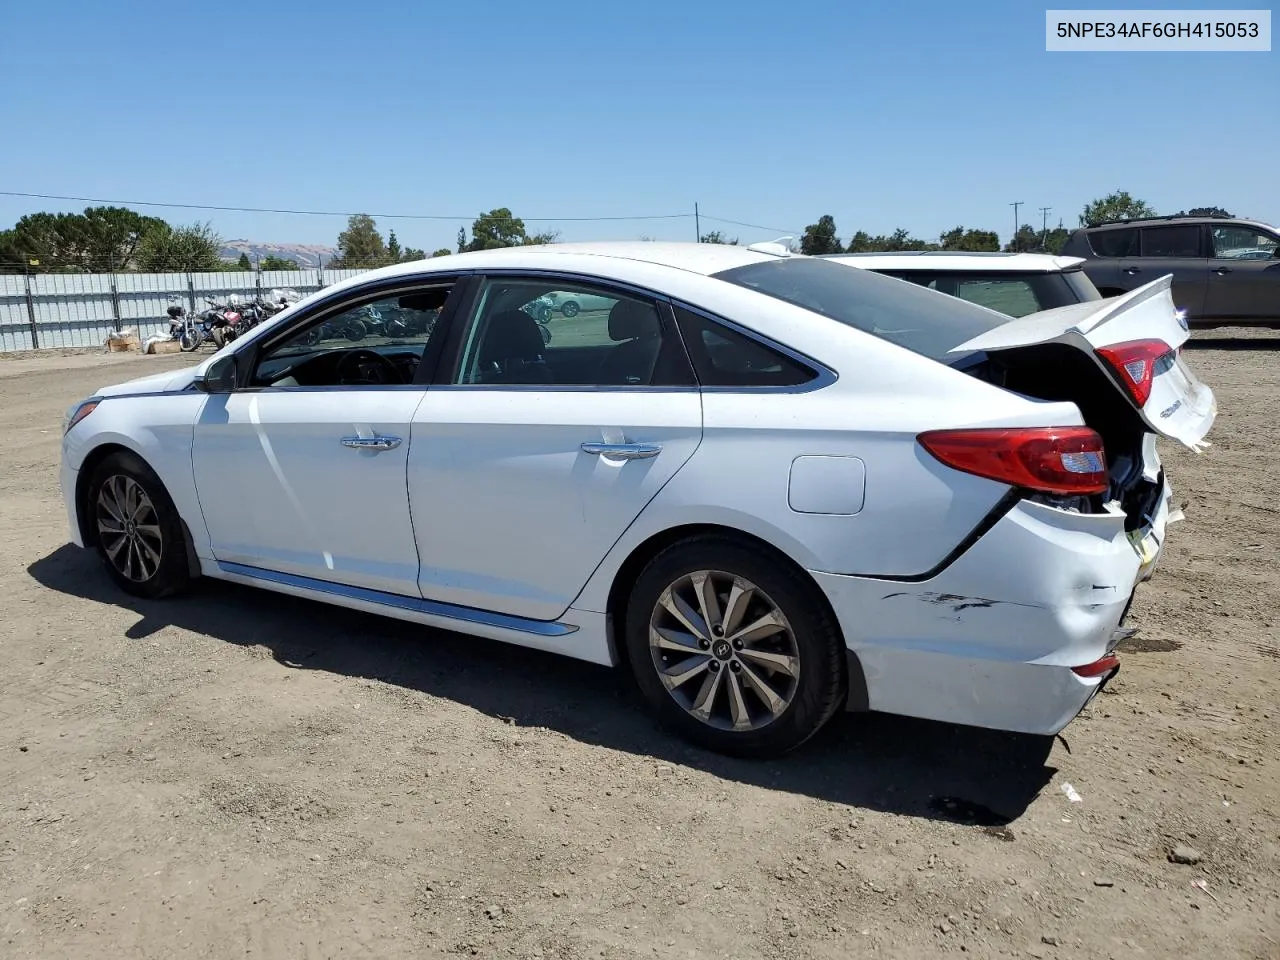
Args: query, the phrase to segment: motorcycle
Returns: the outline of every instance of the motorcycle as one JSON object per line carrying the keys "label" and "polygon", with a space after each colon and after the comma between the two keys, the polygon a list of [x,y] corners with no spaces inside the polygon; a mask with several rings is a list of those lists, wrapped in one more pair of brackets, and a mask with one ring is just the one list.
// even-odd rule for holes
{"label": "motorcycle", "polygon": [[204,341],[202,330],[195,322],[193,317],[189,315],[184,307],[175,302],[178,298],[172,296],[168,298],[172,302],[166,312],[168,317],[170,338],[178,341],[181,352],[194,352]]}

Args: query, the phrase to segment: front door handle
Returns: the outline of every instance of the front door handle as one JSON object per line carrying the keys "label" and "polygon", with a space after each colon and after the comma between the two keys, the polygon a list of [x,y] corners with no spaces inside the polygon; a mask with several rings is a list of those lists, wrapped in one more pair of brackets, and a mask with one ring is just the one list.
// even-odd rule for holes
{"label": "front door handle", "polygon": [[377,436],[373,437],[344,437],[340,441],[344,447],[365,450],[381,451],[394,449],[401,445],[402,438],[386,436]]}
{"label": "front door handle", "polygon": [[1228,274],[1232,272],[1230,268],[1224,266],[1224,267],[1215,268],[1214,272],[1219,275],[1224,275]]}
{"label": "front door handle", "polygon": [[1124,272],[1129,275],[1135,275],[1141,272],[1141,268],[1133,267],[1128,267],[1130,268],[1125,268]]}
{"label": "front door handle", "polygon": [[601,456],[608,459],[623,460],[647,459],[654,457],[659,454],[662,448],[660,444],[648,443],[620,443],[586,442],[581,445],[582,451],[589,454]]}

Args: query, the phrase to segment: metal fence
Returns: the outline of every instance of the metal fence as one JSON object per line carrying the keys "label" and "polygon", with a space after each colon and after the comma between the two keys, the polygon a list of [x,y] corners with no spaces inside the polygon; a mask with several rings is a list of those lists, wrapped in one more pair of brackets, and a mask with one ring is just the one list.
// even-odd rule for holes
{"label": "metal fence", "polygon": [[143,341],[151,335],[168,333],[167,308],[177,302],[193,313],[207,308],[206,300],[248,299],[269,295],[272,288],[292,288],[306,295],[363,271],[359,270],[311,269],[307,270],[191,273],[45,274],[0,274],[0,352],[55,348],[102,347],[111,331],[132,328]]}

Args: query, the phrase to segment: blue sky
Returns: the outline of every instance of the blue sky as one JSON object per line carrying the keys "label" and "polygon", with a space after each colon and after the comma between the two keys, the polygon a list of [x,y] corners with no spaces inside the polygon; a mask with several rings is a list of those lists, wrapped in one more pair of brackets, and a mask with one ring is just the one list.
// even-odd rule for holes
{"label": "blue sky", "polygon": [[[0,189],[97,198],[465,217],[448,221],[381,220],[408,246],[452,246],[458,226],[491,207],[508,206],[534,229],[559,229],[562,239],[694,238],[692,220],[577,222],[538,219],[691,213],[695,202],[709,215],[795,232],[829,212],[846,239],[856,228],[879,234],[901,225],[926,238],[958,223],[1011,232],[1011,201],[1024,201],[1020,217],[1040,223],[1039,206],[1072,227],[1084,202],[1120,187],[1166,211],[1211,204],[1280,224],[1280,53],[1088,54],[1044,52],[1045,4],[1017,2],[768,3],[652,0],[643,4],[549,0],[466,4],[268,0],[260,3],[95,2],[11,4],[0,19]],[[333,243],[342,218],[150,209],[176,223],[208,218],[226,239]],[[81,209],[85,204],[0,197],[0,228],[37,209]],[[702,225],[752,242],[777,233],[705,220]],[[1162,2],[1163,8],[1216,6]]]}

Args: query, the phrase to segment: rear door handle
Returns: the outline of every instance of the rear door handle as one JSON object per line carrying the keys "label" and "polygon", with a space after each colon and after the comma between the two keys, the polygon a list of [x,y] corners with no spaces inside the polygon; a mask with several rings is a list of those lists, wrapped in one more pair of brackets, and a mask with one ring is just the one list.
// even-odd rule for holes
{"label": "rear door handle", "polygon": [[1130,268],[1125,268],[1124,272],[1129,275],[1135,275],[1141,272],[1141,268],[1133,267],[1128,267]]}
{"label": "rear door handle", "polygon": [[362,450],[383,451],[397,448],[402,442],[401,438],[386,436],[378,436],[374,437],[344,437],[340,441],[344,447]]}
{"label": "rear door handle", "polygon": [[662,448],[660,444],[648,443],[620,443],[586,442],[581,445],[582,451],[588,454],[601,456],[607,459],[624,460],[646,459],[654,457],[660,453]]}
{"label": "rear door handle", "polygon": [[1219,275],[1224,275],[1228,274],[1232,272],[1230,268],[1226,267],[1219,267],[1214,270],[1215,273]]}

